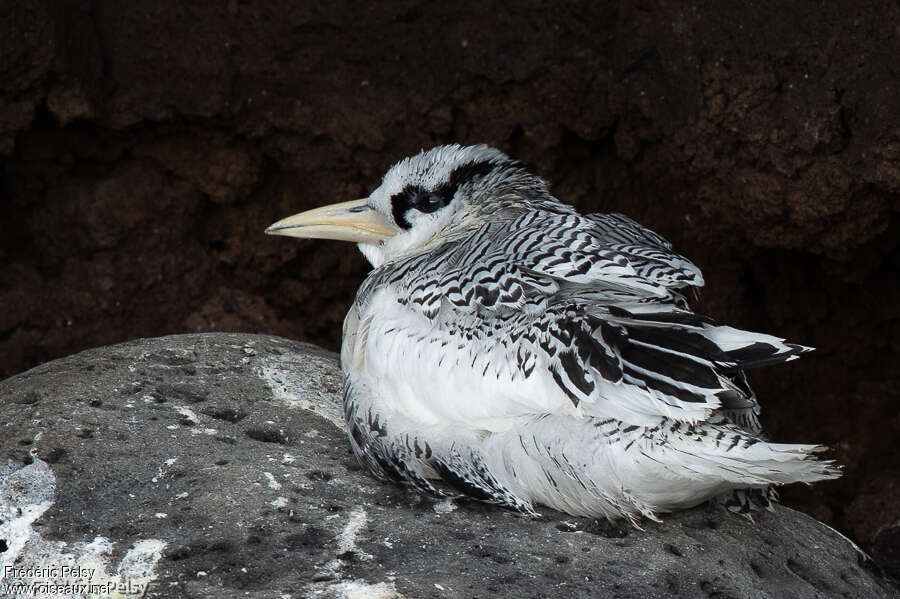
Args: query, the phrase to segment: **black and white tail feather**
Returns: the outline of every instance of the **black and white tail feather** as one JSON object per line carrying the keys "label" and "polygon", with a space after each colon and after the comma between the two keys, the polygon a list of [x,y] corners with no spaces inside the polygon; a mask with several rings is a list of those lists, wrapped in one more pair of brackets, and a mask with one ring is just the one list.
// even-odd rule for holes
{"label": "black and white tail feather", "polygon": [[435,496],[460,495],[530,513],[540,504],[575,515],[628,519],[633,523],[717,497],[731,510],[741,512],[770,505],[772,485],[818,481],[840,476],[834,463],[816,459],[821,446],[772,443],[762,438],[758,403],[744,370],[793,360],[811,349],[774,336],[719,325],[689,308],[684,292],[703,286],[701,271],[658,235],[619,214],[580,215],[551,196],[546,183],[498,151],[482,146],[443,146],[395,164],[365,205],[397,229],[394,236],[359,246],[376,268],[363,284],[345,322],[341,364],[346,374],[345,410],[352,448],[372,473]]}

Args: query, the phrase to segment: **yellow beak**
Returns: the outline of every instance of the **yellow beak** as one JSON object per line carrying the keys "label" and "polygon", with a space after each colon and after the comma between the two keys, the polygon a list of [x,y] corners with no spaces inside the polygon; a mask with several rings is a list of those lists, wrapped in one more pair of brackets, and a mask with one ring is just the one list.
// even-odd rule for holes
{"label": "yellow beak", "polygon": [[396,235],[400,231],[366,203],[368,198],[329,205],[290,216],[271,225],[265,230],[265,234],[281,235],[300,238],[333,239],[362,243],[374,243]]}

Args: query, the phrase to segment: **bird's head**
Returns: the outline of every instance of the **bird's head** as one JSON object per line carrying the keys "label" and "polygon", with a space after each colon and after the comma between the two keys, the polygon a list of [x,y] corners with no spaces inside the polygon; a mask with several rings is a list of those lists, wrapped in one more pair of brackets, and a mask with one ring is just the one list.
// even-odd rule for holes
{"label": "bird's head", "polygon": [[357,242],[362,253],[376,267],[395,258],[424,250],[491,220],[526,209],[543,208],[559,212],[571,210],[550,196],[547,183],[498,150],[482,145],[470,146],[448,145],[434,148],[400,161],[388,170],[378,188],[367,198],[331,205],[290,216],[271,225],[265,233],[304,238],[336,239]]}

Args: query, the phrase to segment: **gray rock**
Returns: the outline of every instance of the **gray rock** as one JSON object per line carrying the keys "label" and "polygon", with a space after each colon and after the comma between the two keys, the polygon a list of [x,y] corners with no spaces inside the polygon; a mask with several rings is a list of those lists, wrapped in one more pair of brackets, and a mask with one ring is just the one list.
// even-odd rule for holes
{"label": "gray rock", "polygon": [[361,470],[347,447],[340,414],[341,379],[335,355],[313,346],[272,337],[237,334],[203,334],[147,339],[91,350],[47,364],[0,382],[0,520],[2,583],[71,584],[53,596],[84,596],[87,583],[128,593],[149,586],[147,597],[567,597],[892,597],[897,591],[847,539],[804,514],[780,507],[751,521],[714,508],[703,507],[666,517],[664,524],[646,523],[644,529],[571,517],[548,510],[537,519],[478,504],[436,503],[374,479]]}

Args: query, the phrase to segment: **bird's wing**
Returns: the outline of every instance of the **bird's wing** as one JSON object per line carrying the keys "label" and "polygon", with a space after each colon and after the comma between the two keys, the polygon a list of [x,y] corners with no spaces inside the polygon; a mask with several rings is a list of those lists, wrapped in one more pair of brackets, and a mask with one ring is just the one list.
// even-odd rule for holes
{"label": "bird's wing", "polygon": [[686,287],[701,287],[704,283],[701,272],[693,263],[673,251],[671,245],[657,234],[620,214],[592,214],[587,216],[571,215],[537,218],[535,233],[542,239],[536,250],[516,257],[538,272],[555,276],[570,283],[607,285],[615,284],[626,289],[625,294],[614,294],[615,301],[666,301],[674,298],[673,291]]}
{"label": "bird's wing", "polygon": [[[692,422],[708,418],[719,408],[748,416],[748,428],[755,427],[756,403],[740,369],[744,367],[789,359],[806,349],[773,337],[721,327],[687,309],[678,289],[703,284],[699,270],[655,234],[620,215],[591,215],[529,214],[512,221],[488,224],[471,236],[395,265],[389,276],[401,308],[427,318],[423,334],[409,336],[414,344],[439,344],[453,357],[442,365],[474,376],[530,382],[536,411],[553,403],[543,395],[552,394],[589,413],[641,424],[663,416]],[[531,399],[517,396],[517,401],[527,407]]]}

